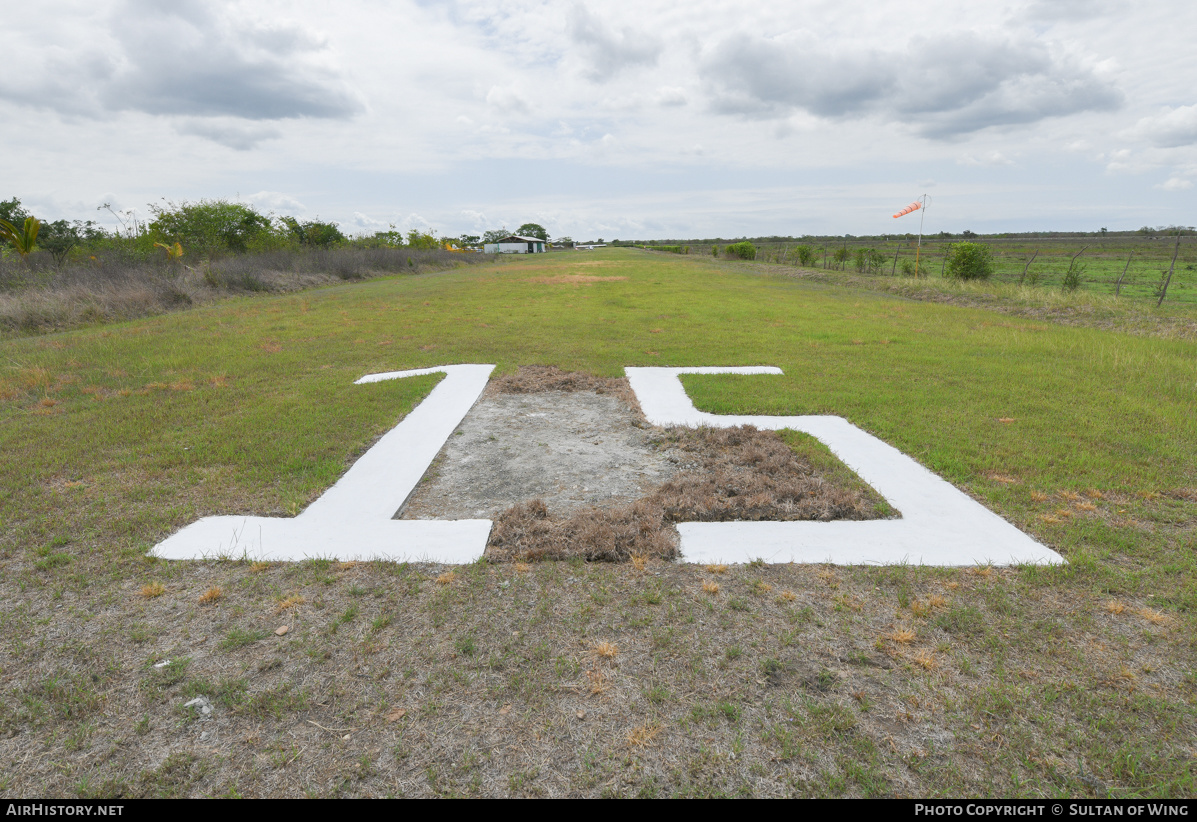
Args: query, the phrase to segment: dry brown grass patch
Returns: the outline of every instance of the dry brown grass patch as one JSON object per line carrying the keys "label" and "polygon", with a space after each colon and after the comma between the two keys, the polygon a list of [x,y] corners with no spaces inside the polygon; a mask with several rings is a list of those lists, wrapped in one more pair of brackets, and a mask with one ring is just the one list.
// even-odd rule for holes
{"label": "dry brown grass patch", "polygon": [[791,603],[797,600],[797,595],[791,591],[786,590],[779,593],[779,599],[784,601],[788,603]]}
{"label": "dry brown grass patch", "polygon": [[928,651],[919,651],[911,656],[911,662],[928,671],[936,669],[939,665],[938,661],[932,653]]}
{"label": "dry brown grass patch", "polygon": [[524,561],[561,560],[581,556],[590,561],[628,562],[632,557],[650,555],[663,559],[674,559],[678,554],[676,533],[668,527],[661,509],[650,501],[642,500],[609,509],[584,508],[563,521],[551,519],[546,504],[538,499],[514,505],[495,519],[485,554],[493,561]]}
{"label": "dry brown grass patch", "polygon": [[639,405],[626,379],[601,377],[582,372],[562,370],[555,366],[533,366],[521,366],[515,373],[507,374],[492,381],[486,389],[489,394],[525,394],[549,391],[575,392],[580,391],[592,391],[598,394],[616,396],[631,408],[638,409]]}
{"label": "dry brown grass patch", "polygon": [[647,566],[648,558],[642,555],[633,555],[630,560],[633,567],[638,571],[643,572]]}
{"label": "dry brown grass patch", "polygon": [[300,595],[289,595],[280,601],[276,607],[275,611],[278,613],[305,603],[306,599]]}
{"label": "dry brown grass patch", "polygon": [[627,742],[630,747],[648,747],[656,744],[656,738],[660,735],[662,728],[659,723],[647,723],[630,730],[627,736]]}
{"label": "dry brown grass patch", "polygon": [[936,596],[933,592],[932,595],[925,599],[911,599],[910,608],[910,613],[916,616],[926,616],[930,615],[931,611],[941,607],[949,601],[940,596]]}
{"label": "dry brown grass patch", "polygon": [[601,658],[606,659],[612,659],[617,656],[619,652],[616,645],[608,641],[603,641],[596,644],[593,649],[594,653]]}
{"label": "dry brown grass patch", "polygon": [[199,604],[204,605],[216,604],[223,596],[222,588],[213,586],[206,591],[198,598]]}
{"label": "dry brown grass patch", "polygon": [[166,588],[162,583],[155,581],[142,586],[139,591],[139,595],[144,598],[149,599],[155,598],[161,596],[166,592]]}
{"label": "dry brown grass patch", "polygon": [[1171,623],[1171,617],[1164,612],[1145,607],[1137,611],[1138,615],[1155,625],[1162,625]]}
{"label": "dry brown grass patch", "polygon": [[714,595],[719,593],[720,587],[718,583],[708,580],[704,580],[701,586],[701,590],[705,593]]}
{"label": "dry brown grass patch", "polygon": [[704,567],[707,572],[714,574],[725,574],[728,570],[728,566],[725,564],[712,564],[704,566]]}
{"label": "dry brown grass patch", "polygon": [[270,567],[270,563],[266,562],[259,562],[261,561],[252,563],[249,570],[253,574],[257,575],[266,572]]}
{"label": "dry brown grass patch", "polygon": [[913,642],[917,637],[917,633],[913,630],[906,628],[898,629],[883,637],[899,644],[908,644]]}
{"label": "dry brown grass patch", "polygon": [[607,690],[608,686],[606,678],[601,669],[596,668],[586,672],[589,683],[590,693],[593,695],[598,695],[603,693]]}
{"label": "dry brown grass patch", "polygon": [[1112,614],[1119,615],[1123,614],[1127,609],[1127,605],[1124,603],[1116,600],[1112,600],[1105,603],[1103,607],[1107,611]]}
{"label": "dry brown grass patch", "polygon": [[435,582],[439,585],[451,585],[456,579],[456,573],[452,570],[448,570],[437,576]]}

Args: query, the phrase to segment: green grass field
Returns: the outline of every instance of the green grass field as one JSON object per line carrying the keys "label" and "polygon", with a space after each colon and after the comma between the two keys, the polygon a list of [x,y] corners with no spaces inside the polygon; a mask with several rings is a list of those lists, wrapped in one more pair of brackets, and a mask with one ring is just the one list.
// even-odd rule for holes
{"label": "green grass field", "polygon": [[[1115,233],[1104,237],[1049,236],[1037,238],[1017,235],[976,237],[972,241],[988,245],[994,258],[993,284],[1023,284],[1047,291],[1059,290],[1074,256],[1080,269],[1079,289],[1082,293],[1102,297],[1118,295],[1121,300],[1155,305],[1169,268],[1174,272],[1165,297],[1170,303],[1192,306],[1197,303],[1197,250],[1191,234],[1183,236],[1179,249],[1175,248],[1175,235]],[[882,241],[875,238],[842,239],[818,238],[804,243],[816,251],[817,267],[838,267],[833,258],[836,249],[846,248],[851,252],[864,248],[877,249],[885,263],[871,276],[884,277],[901,276],[904,261],[913,268],[916,261],[916,240],[895,238]],[[951,244],[959,240],[925,237],[917,255],[917,263],[933,279],[941,277]],[[794,264],[797,242],[766,242],[759,245],[758,260]],[[691,246],[692,254],[710,254],[709,246]],[[845,271],[858,271],[853,258],[839,267]]]}
{"label": "green grass field", "polygon": [[[0,562],[0,728],[3,795],[865,795],[1190,796],[1194,794],[1197,595],[1197,347],[1182,335],[1131,334],[901,296],[788,276],[785,268],[613,248],[591,254],[556,254],[275,296],[255,296],[134,322],[0,342]],[[899,448],[1068,558],[1065,568],[974,569],[648,566],[552,563],[526,568],[480,563],[452,574],[429,566],[161,562],[145,556],[155,542],[204,514],[296,514],[436,384],[436,377],[354,386],[364,373],[460,362],[496,362],[501,374],[532,363],[619,377],[623,365],[778,365],[785,377],[685,377],[699,408],[719,413],[838,414]],[[210,724],[182,704],[202,693],[216,706]],[[1172,305],[1160,321],[1192,323],[1191,309]],[[1140,332],[1156,315],[1128,307]]]}

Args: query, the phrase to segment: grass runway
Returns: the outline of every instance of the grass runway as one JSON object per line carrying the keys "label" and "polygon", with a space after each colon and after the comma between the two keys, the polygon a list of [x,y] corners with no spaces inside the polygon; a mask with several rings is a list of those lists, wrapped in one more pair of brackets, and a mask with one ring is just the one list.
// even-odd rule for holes
{"label": "grass runway", "polygon": [[[867,286],[790,278],[783,269],[624,249],[552,255],[272,296],[254,296],[138,321],[5,341],[0,377],[0,790],[5,796],[792,795],[1190,796],[1194,794],[1197,576],[1197,358],[1193,341],[1173,335],[1131,334],[889,294]],[[962,569],[753,566],[694,568],[664,563],[477,564],[461,568],[390,564],[169,562],[145,557],[156,541],[205,514],[294,515],[435,385],[436,376],[354,387],[362,374],[461,362],[496,362],[497,375],[535,364],[613,377],[632,365],[779,365],[783,378],[685,377],[698,408],[720,414],[836,414],[892,444],[1066,557],[1064,568]],[[201,694],[213,705],[210,719],[183,705]]]}

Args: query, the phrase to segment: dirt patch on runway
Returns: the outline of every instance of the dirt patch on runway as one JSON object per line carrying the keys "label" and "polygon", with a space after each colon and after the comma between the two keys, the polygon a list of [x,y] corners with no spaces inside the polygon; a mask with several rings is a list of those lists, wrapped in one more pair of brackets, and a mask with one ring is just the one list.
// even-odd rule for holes
{"label": "dirt patch on runway", "polygon": [[747,427],[727,429],[656,428],[647,424],[625,379],[602,378],[544,367],[529,367],[494,382],[463,421],[398,516],[404,519],[494,519],[486,556],[494,561],[527,561],[581,557],[591,561],[625,561],[636,556],[670,559],[678,557],[676,522],[707,521],[868,519],[883,516],[884,502],[865,485],[826,477],[776,433]]}

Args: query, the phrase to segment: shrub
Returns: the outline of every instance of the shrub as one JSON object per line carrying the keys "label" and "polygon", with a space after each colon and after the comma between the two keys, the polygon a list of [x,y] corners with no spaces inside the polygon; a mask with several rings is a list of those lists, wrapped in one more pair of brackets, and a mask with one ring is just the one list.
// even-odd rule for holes
{"label": "shrub", "polygon": [[302,223],[292,217],[284,217],[280,219],[292,237],[302,245],[309,245],[319,247],[326,247],[343,244],[348,240],[335,223],[328,223],[317,221],[306,221]]}
{"label": "shrub", "polygon": [[61,266],[71,251],[81,240],[77,227],[72,225],[65,220],[60,220],[43,224],[40,232],[38,245],[52,254],[57,264]]}
{"label": "shrub", "polygon": [[855,266],[858,272],[863,273],[876,273],[880,271],[885,262],[885,256],[878,250],[874,248],[861,248],[856,251],[854,257]]}
{"label": "shrub", "polygon": [[964,280],[987,279],[994,273],[994,264],[991,250],[987,245],[970,242],[958,242],[950,245],[946,262],[945,277]]}
{"label": "shrub", "polygon": [[1062,290],[1069,292],[1076,291],[1079,287],[1081,283],[1081,276],[1086,269],[1086,266],[1077,262],[1078,254],[1071,259],[1069,266],[1062,280]]}
{"label": "shrub", "polygon": [[801,266],[806,267],[810,267],[814,262],[816,258],[816,253],[814,249],[807,245],[800,245],[795,249],[795,253]]}
{"label": "shrub", "polygon": [[158,238],[164,238],[167,244],[180,243],[185,249],[194,249],[200,253],[227,252],[243,253],[253,248],[268,246],[275,233],[271,220],[248,205],[221,200],[202,200],[196,203],[170,204],[166,207],[152,206],[155,218],[150,225],[150,232]]}
{"label": "shrub", "polygon": [[718,257],[720,252],[720,248],[717,244],[712,246],[712,256]]}
{"label": "shrub", "polygon": [[740,242],[728,245],[723,251],[730,256],[747,260],[751,260],[755,259],[757,251],[756,247],[750,242],[746,241]]}

